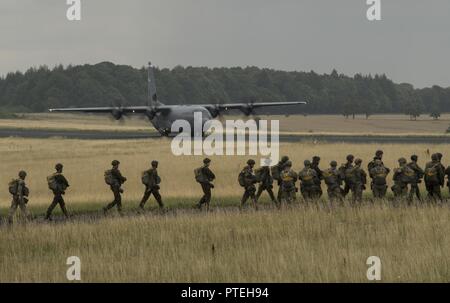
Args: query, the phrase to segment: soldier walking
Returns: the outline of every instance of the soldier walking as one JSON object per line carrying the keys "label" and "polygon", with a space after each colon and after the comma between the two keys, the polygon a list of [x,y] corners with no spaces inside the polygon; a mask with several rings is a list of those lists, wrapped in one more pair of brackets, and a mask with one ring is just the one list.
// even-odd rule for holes
{"label": "soldier walking", "polygon": [[269,194],[271,200],[274,204],[278,206],[279,204],[277,200],[275,198],[273,191],[273,177],[271,176],[270,169],[270,159],[266,159],[265,164],[265,165],[259,168],[255,173],[257,179],[260,183],[256,194],[256,201],[258,202],[259,199],[264,190]]}
{"label": "soldier walking", "polygon": [[271,167],[272,178],[277,181],[278,186],[277,199],[278,203],[280,203],[281,199],[281,173],[283,170],[284,166],[287,161],[289,161],[289,157],[287,156],[283,156],[279,162],[275,165]]}
{"label": "soldier walking", "polygon": [[158,165],[158,161],[154,160],[151,163],[151,168],[143,173],[142,178],[142,182],[145,186],[145,191],[140,203],[139,206],[140,209],[143,210],[146,203],[152,194],[159,205],[160,209],[163,209],[164,207],[160,193],[159,194],[160,187],[159,185],[161,181],[157,171]]}
{"label": "soldier walking", "polygon": [[244,189],[244,193],[241,200],[240,209],[242,209],[249,198],[250,198],[254,207],[257,211],[257,202],[255,194],[256,190],[255,183],[257,183],[255,173],[254,175],[253,168],[256,162],[252,159],[249,159],[246,166],[244,168],[240,173],[238,179],[239,183]]}
{"label": "soldier walking", "polygon": [[20,208],[21,212],[22,218],[27,219],[27,215],[26,204],[28,203],[28,199],[29,191],[25,183],[25,179],[27,175],[25,171],[20,171],[18,175],[20,178],[12,180],[9,184],[9,191],[12,196],[12,200],[10,209],[8,215],[8,223],[11,224],[13,223],[13,218],[16,212],[18,207]]}
{"label": "soldier walking", "polygon": [[62,174],[63,170],[63,165],[59,162],[55,167],[56,172],[47,178],[49,189],[52,190],[54,197],[52,202],[47,210],[46,214],[45,219],[51,221],[52,219],[51,215],[55,207],[59,204],[61,210],[66,218],[67,220],[69,217],[69,215],[65,205],[65,200],[64,202],[63,196],[66,190],[69,186],[68,182],[64,175]]}
{"label": "soldier walking", "polygon": [[353,168],[354,156],[350,154],[346,157],[347,162],[341,165],[339,169],[340,175],[341,173],[341,178],[345,181],[345,185],[343,190],[343,194],[344,198],[350,191],[351,185],[351,174],[347,174],[347,172],[351,172]]}
{"label": "soldier walking", "polygon": [[121,195],[123,193],[123,189],[120,187],[128,180],[120,173],[119,167],[120,161],[116,160],[111,161],[112,169],[105,172],[105,181],[109,186],[114,195],[114,200],[109,204],[103,208],[104,213],[106,214],[108,210],[116,206],[119,214],[122,214],[122,210]]}
{"label": "soldier walking", "polygon": [[374,198],[381,199],[385,198],[387,190],[387,179],[386,181],[387,176],[390,172],[390,169],[384,166],[381,159],[375,159],[370,167],[369,175],[371,179],[371,187],[373,194]]}
{"label": "soldier walking", "polygon": [[450,192],[450,166],[448,166],[444,173],[445,173],[445,174],[447,177],[447,186],[449,190],[449,194]]}
{"label": "soldier walking", "polygon": [[215,186],[210,182],[214,181],[215,177],[214,173],[209,168],[211,161],[208,157],[203,160],[203,166],[195,170],[195,177],[197,182],[201,185],[203,193],[204,194],[198,203],[196,207],[201,210],[202,205],[206,203],[206,209],[209,210],[211,198],[211,190]]}
{"label": "soldier walking", "polygon": [[318,177],[316,170],[315,170],[311,167],[311,163],[309,160],[305,160],[304,163],[304,168],[299,172],[298,176],[301,182],[300,190],[303,197],[305,201],[308,201],[317,199],[317,195],[318,191],[316,188],[318,183],[317,181]]}
{"label": "soldier walking", "polygon": [[[405,158],[401,158],[398,160],[399,168],[395,169],[393,178],[394,182],[392,189],[395,198],[399,199],[405,197],[408,192],[408,184],[415,182],[416,178],[416,173],[408,166]],[[413,202],[408,200],[408,204]]]}
{"label": "soldier walking", "polygon": [[441,185],[444,184],[444,180],[445,178],[441,163],[439,162],[439,158],[437,154],[433,154],[431,157],[432,161],[426,164],[424,178],[426,189],[428,193],[428,199],[434,202],[438,201],[436,200],[442,201],[441,189]]}
{"label": "soldier walking", "polygon": [[415,173],[415,178],[411,184],[411,187],[408,198],[411,201],[413,201],[415,195],[419,201],[422,201],[419,185],[422,181],[422,179],[424,176],[424,171],[418,164],[418,156],[416,155],[412,155],[411,158],[411,162],[407,164]]}
{"label": "soldier walking", "polygon": [[283,170],[281,173],[281,187],[280,185],[281,191],[280,203],[291,203],[296,201],[296,192],[297,190],[295,185],[298,179],[298,175],[292,168],[292,162],[289,160],[285,162]]}
{"label": "soldier walking", "polygon": [[330,163],[330,168],[326,169],[323,173],[323,178],[327,186],[328,197],[331,203],[336,202],[343,203],[343,191],[341,185],[343,180],[337,168],[337,162],[333,160]]}
{"label": "soldier walking", "polygon": [[366,188],[365,186],[367,183],[367,175],[365,171],[361,168],[362,162],[363,161],[359,158],[355,160],[355,166],[351,169],[350,174],[350,182],[349,182],[351,187],[350,189],[352,193],[352,201],[353,205],[357,202],[361,203],[362,201],[363,192]]}
{"label": "soldier walking", "polygon": [[317,175],[317,179],[316,177],[315,181],[314,192],[315,190],[314,196],[318,199],[322,196],[323,192],[322,191],[321,185],[321,181],[323,178],[322,172],[319,167],[320,162],[321,158],[318,156],[314,156],[312,159],[312,161],[311,168],[315,170]]}

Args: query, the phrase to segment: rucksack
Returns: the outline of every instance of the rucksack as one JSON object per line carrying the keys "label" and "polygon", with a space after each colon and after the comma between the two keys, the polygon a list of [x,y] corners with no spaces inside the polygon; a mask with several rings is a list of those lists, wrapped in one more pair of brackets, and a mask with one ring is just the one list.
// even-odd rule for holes
{"label": "rucksack", "polygon": [[323,177],[327,185],[332,185],[336,183],[337,181],[337,179],[335,175],[332,170],[333,169],[325,169],[327,170],[323,171]]}
{"label": "rucksack", "polygon": [[106,170],[104,174],[104,179],[106,184],[109,185],[113,185],[114,183],[114,179],[111,168],[110,170]]}
{"label": "rucksack", "polygon": [[387,170],[384,168],[380,166],[379,167],[375,167],[372,169],[373,173],[372,172],[373,180],[373,184],[378,185],[386,185]]}
{"label": "rucksack", "polygon": [[279,180],[280,178],[280,169],[279,165],[275,165],[270,168],[272,176],[275,180]]}
{"label": "rucksack", "polygon": [[303,170],[301,173],[301,178],[302,184],[307,185],[314,185],[315,183],[314,176],[315,178],[315,170],[308,168],[307,170]]}
{"label": "rucksack", "polygon": [[426,167],[425,171],[425,175],[424,177],[426,182],[428,183],[432,183],[436,184],[440,182],[439,181],[437,167],[438,164],[437,164],[430,166]]}
{"label": "rucksack", "polygon": [[148,171],[144,171],[141,176],[141,180],[144,185],[148,185],[150,182],[150,175]]}
{"label": "rucksack", "polygon": [[194,170],[195,179],[197,182],[202,183],[206,182],[206,179],[203,173],[203,167],[199,167]]}
{"label": "rucksack", "polygon": [[18,191],[18,181],[20,180],[16,179],[12,179],[8,184],[9,189],[9,193],[12,195],[17,195]]}
{"label": "rucksack", "polygon": [[57,174],[53,174],[47,177],[47,181],[49,189],[53,191],[57,191],[58,189],[58,184],[55,177],[56,175]]}
{"label": "rucksack", "polygon": [[238,178],[238,182],[240,186],[244,187],[246,186],[245,177],[245,171],[243,170],[239,173]]}
{"label": "rucksack", "polygon": [[261,167],[255,170],[255,178],[257,182],[261,182],[263,177],[263,167]]}
{"label": "rucksack", "polygon": [[416,178],[416,174],[415,171],[408,166],[404,166],[403,169],[402,182],[407,183],[411,183],[415,182]]}
{"label": "rucksack", "polygon": [[355,167],[350,167],[345,170],[345,182],[348,184],[352,184],[356,182],[356,178],[354,173],[355,169]]}

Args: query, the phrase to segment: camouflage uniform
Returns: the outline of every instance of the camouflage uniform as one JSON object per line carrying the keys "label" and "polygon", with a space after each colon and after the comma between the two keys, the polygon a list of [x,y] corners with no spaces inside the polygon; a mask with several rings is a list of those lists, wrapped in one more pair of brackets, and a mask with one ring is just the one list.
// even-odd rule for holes
{"label": "camouflage uniform", "polygon": [[367,182],[367,176],[365,172],[361,167],[362,161],[361,159],[356,159],[355,161],[355,165],[351,171],[351,176],[350,189],[352,193],[352,201],[353,203],[358,202],[362,202],[363,191],[365,190],[365,186]]}
{"label": "camouflage uniform", "polygon": [[426,189],[428,193],[428,199],[435,201],[438,200],[442,201],[441,189],[440,188],[444,183],[445,176],[440,163],[436,154],[432,154],[432,161],[426,164],[424,177],[425,181]]}
{"label": "camouflage uniform", "polygon": [[291,169],[292,165],[291,161],[287,161],[285,164],[283,171],[281,173],[281,187],[280,185],[281,191],[281,202],[285,202],[289,203],[297,201],[296,200],[296,189],[295,184],[298,180],[298,176],[292,168]]}
{"label": "camouflage uniform", "polygon": [[330,168],[326,169],[323,173],[323,178],[327,186],[327,191],[330,202],[336,201],[343,202],[343,191],[341,187],[340,187],[342,183],[343,179],[342,180],[341,175],[337,168],[337,162],[333,160],[330,164]]}
{"label": "camouflage uniform", "polygon": [[255,188],[256,178],[253,169],[255,162],[255,161],[251,159],[247,161],[248,165],[244,167],[244,168],[241,172],[241,173],[243,177],[244,184],[244,188],[245,190],[241,200],[241,209],[250,197],[251,200],[256,210],[257,208],[255,192],[256,194],[256,186]]}
{"label": "camouflage uniform", "polygon": [[153,167],[150,169],[143,173],[148,175],[148,184],[145,184],[145,190],[144,195],[139,205],[139,207],[143,210],[146,203],[152,194],[155,198],[158,204],[161,209],[164,208],[164,207],[161,196],[159,192],[160,186],[159,187],[160,181],[161,181],[157,171],[158,163],[157,161],[152,161],[151,166]]}
{"label": "camouflage uniform", "polygon": [[[382,166],[384,166],[384,164],[382,161],[383,151],[381,150],[377,150],[373,159],[373,160],[368,163],[367,171],[368,171],[370,177],[370,173],[372,169],[376,166],[376,162],[380,161]],[[373,179],[374,178],[370,178],[372,179],[371,184],[371,188],[373,191],[373,184],[374,186]]]}
{"label": "camouflage uniform", "polygon": [[54,195],[53,201],[47,210],[45,219],[50,220],[51,220],[51,216],[52,212],[57,205],[59,204],[60,207],[63,213],[66,218],[69,218],[69,215],[65,205],[65,200],[64,202],[63,196],[65,193],[65,189],[70,186],[67,180],[62,173],[63,165],[58,163],[55,167],[56,171],[56,173],[54,176],[55,181],[57,185],[56,189],[52,190]]}
{"label": "camouflage uniform", "polygon": [[315,184],[314,191],[315,191],[314,195],[316,198],[320,198],[321,197],[323,193],[321,187],[321,180],[323,180],[323,177],[322,172],[319,167],[320,161],[320,157],[316,156],[314,156],[312,161],[311,168],[315,170],[317,175],[317,177],[315,180]]}
{"label": "camouflage uniform", "polygon": [[203,161],[204,165],[201,169],[202,175],[206,178],[202,181],[198,183],[200,183],[202,188],[203,194],[202,198],[198,201],[197,208],[201,209],[202,205],[206,204],[207,211],[209,209],[211,198],[211,190],[215,186],[210,182],[214,181],[215,177],[214,173],[211,171],[209,167],[211,160],[207,158],[206,157]]}
{"label": "camouflage uniform", "polygon": [[449,193],[450,191],[450,167],[449,165],[445,171],[445,175],[447,176],[447,186],[449,189]]}
{"label": "camouflage uniform", "polygon": [[369,175],[372,179],[371,186],[374,198],[385,198],[387,190],[387,185],[386,178],[389,173],[390,173],[390,169],[385,167],[380,159],[376,159],[371,167],[370,172],[369,170]]}
{"label": "camouflage uniform", "polygon": [[317,194],[318,194],[317,186],[318,182],[317,183],[318,176],[316,170],[315,170],[311,167],[311,163],[309,160],[305,160],[304,163],[305,167],[299,172],[298,176],[301,182],[300,190],[305,201],[312,200],[314,200],[318,198]]}
{"label": "camouflage uniform", "polygon": [[[271,168],[273,177],[277,182],[278,185],[277,200],[279,203],[281,200],[281,180],[280,175],[283,170],[284,166],[287,161],[289,161],[289,157],[287,156],[283,156],[279,162]],[[276,171],[276,175],[275,173]]]}
{"label": "camouflage uniform", "polygon": [[110,188],[114,195],[114,200],[109,204],[102,209],[105,213],[110,209],[116,206],[119,213],[123,212],[122,211],[122,206],[121,193],[123,193],[123,189],[121,187],[124,182],[126,182],[127,179],[123,176],[117,166],[121,163],[115,159],[111,164],[112,164],[113,168],[111,169],[111,173],[113,178],[113,182],[110,186]]}
{"label": "camouflage uniform", "polygon": [[422,200],[420,191],[419,186],[419,184],[423,181],[421,180],[424,176],[424,172],[422,168],[417,164],[418,158],[416,155],[412,155],[414,156],[411,156],[411,162],[407,164],[415,173],[415,181],[411,183],[411,187],[408,198],[411,202],[413,200],[414,196],[415,195],[420,202]]}
{"label": "camouflage uniform", "polygon": [[16,194],[13,195],[10,210],[9,208],[8,219],[9,224],[13,224],[13,218],[15,214],[18,207],[20,208],[22,217],[26,219],[27,218],[27,214],[26,205],[28,201],[27,197],[29,193],[29,191],[25,184],[26,172],[20,170],[19,175],[19,179],[16,180],[17,183],[17,187]]}
{"label": "camouflage uniform", "polygon": [[407,162],[405,158],[400,158],[398,161],[400,167],[395,169],[393,178],[394,184],[392,188],[393,193],[395,198],[401,198],[405,197],[408,192],[408,185],[416,179],[415,173],[412,169],[407,166]]}
{"label": "camouflage uniform", "polygon": [[263,191],[266,190],[270,197],[273,203],[277,204],[278,203],[276,199],[275,198],[273,191],[273,179],[270,173],[270,170],[269,166],[262,166],[259,170],[260,180],[259,178],[260,183],[256,194],[256,200],[258,201]]}
{"label": "camouflage uniform", "polygon": [[351,187],[351,181],[349,180],[349,176],[346,176],[346,172],[352,169],[353,167],[354,156],[353,155],[349,155],[346,157],[347,161],[344,165],[343,163],[339,169],[339,172],[341,176],[341,179],[345,181],[345,185],[343,190],[343,194],[344,198],[349,192]]}

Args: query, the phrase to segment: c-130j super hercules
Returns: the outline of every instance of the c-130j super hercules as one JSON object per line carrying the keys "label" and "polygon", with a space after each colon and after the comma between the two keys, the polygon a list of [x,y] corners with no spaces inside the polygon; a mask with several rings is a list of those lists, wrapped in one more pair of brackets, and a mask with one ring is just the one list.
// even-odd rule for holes
{"label": "c-130j super hercules", "polygon": [[[153,67],[149,62],[148,69],[148,106],[122,106],[100,107],[74,108],[65,108],[49,109],[50,112],[72,112],[95,113],[111,113],[115,120],[120,120],[124,115],[133,114],[138,114],[145,115],[162,136],[175,135],[179,133],[172,133],[171,130],[172,123],[177,120],[183,120],[188,121],[192,129],[201,122],[202,128],[207,121],[216,118],[223,112],[230,110],[240,110],[246,116],[254,115],[254,109],[265,107],[288,106],[304,104],[307,103],[302,101],[288,102],[241,103],[223,104],[180,105],[166,105],[158,100],[156,89]],[[194,113],[201,113],[201,121],[194,121]]]}

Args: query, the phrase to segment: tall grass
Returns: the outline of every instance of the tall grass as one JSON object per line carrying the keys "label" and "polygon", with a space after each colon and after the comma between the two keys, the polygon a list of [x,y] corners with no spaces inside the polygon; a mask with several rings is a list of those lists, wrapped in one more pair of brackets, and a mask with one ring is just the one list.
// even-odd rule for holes
{"label": "tall grass", "polygon": [[145,215],[121,218],[117,217],[102,219],[94,223],[78,222],[63,224],[40,224],[16,225],[11,229],[0,229],[0,282],[21,282],[66,281],[67,257],[74,255],[82,259],[82,282],[313,282],[366,282],[367,261],[368,256],[379,256],[382,263],[382,282],[450,282],[450,236],[448,232],[449,207],[428,206],[422,207],[394,208],[381,204],[376,206],[366,205],[360,208],[336,208],[329,210],[313,207],[298,206],[281,210],[238,212],[234,210],[217,210],[211,213],[180,213],[176,215]]}

